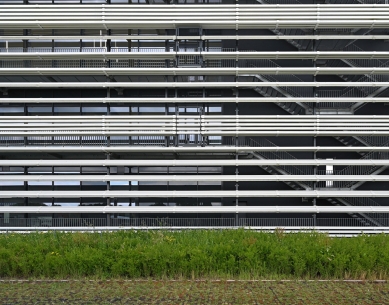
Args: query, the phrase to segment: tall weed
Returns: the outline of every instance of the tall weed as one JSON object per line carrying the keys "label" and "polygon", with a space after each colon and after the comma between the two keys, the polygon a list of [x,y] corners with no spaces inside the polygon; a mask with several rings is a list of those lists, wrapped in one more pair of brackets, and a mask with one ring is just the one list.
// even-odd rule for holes
{"label": "tall weed", "polygon": [[136,278],[242,278],[246,279],[265,278],[332,278],[387,279],[389,272],[389,236],[381,235],[368,236],[364,235],[351,238],[331,238],[325,234],[313,232],[286,234],[280,230],[275,233],[256,232],[240,230],[196,230],[176,232],[164,231],[123,231],[112,233],[61,233],[57,232],[24,234],[9,233],[0,235],[0,277],[34,278],[53,278],[84,277],[107,278],[117,277]]}

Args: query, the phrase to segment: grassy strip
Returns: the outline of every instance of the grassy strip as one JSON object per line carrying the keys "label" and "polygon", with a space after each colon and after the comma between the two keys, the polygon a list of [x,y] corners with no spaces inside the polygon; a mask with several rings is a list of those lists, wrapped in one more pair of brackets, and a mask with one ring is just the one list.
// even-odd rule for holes
{"label": "grassy strip", "polygon": [[25,278],[80,278],[84,277],[105,278],[153,278],[157,279],[174,278],[238,278],[242,279],[275,278],[343,278],[366,279],[389,279],[389,236],[381,235],[368,236],[364,235],[352,238],[330,238],[326,234],[308,233],[284,234],[281,230],[273,234],[240,230],[204,231],[173,232],[163,231],[141,232],[127,231],[111,233],[64,233],[6,234],[0,235],[0,277]]}
{"label": "grassy strip", "polygon": [[156,304],[160,305],[181,304],[193,305],[210,304],[237,305],[260,304],[272,304],[305,305],[309,304],[332,305],[348,304],[352,305],[389,304],[389,284],[316,282],[289,282],[285,283],[277,282],[254,282],[195,282],[191,281],[171,282],[162,281],[132,282],[115,281],[50,283],[0,283],[0,303],[13,305],[24,304]]}

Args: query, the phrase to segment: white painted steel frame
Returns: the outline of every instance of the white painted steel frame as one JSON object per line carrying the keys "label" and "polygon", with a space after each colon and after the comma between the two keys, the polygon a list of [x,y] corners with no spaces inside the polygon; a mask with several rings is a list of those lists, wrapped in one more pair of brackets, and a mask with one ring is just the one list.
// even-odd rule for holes
{"label": "white painted steel frame", "polygon": [[117,136],[142,135],[160,135],[191,134],[196,133],[204,135],[262,135],[309,136],[358,135],[380,135],[389,136],[389,116],[320,116],[316,115],[299,117],[295,116],[265,115],[202,115],[198,116],[194,115],[168,115],[160,116],[156,115],[132,116],[120,115],[116,116],[6,116],[0,117],[0,136],[33,136],[56,135],[67,136],[94,135]]}
{"label": "white painted steel frame", "polygon": [[76,98],[65,98],[61,97],[55,98],[11,98],[3,97],[0,102],[13,104],[18,103],[79,103],[148,103],[224,103],[275,103],[294,102],[317,103],[333,102],[342,103],[357,103],[361,102],[370,103],[389,103],[389,97],[368,97],[362,98],[354,97],[333,98],[311,97],[307,98],[303,97],[228,97],[222,98],[218,97],[212,98],[203,97],[173,98],[162,98],[158,97],[152,98],[88,98],[84,97]]}
{"label": "white painted steel frame", "polygon": [[109,29],[123,28],[148,29],[162,28],[169,29],[184,26],[200,26],[206,29],[218,28],[229,29],[270,28],[303,28],[310,29],[333,28],[387,28],[389,24],[389,5],[332,5],[325,5],[209,5],[205,6],[197,5],[158,5],[158,7],[147,5],[134,5],[130,7],[123,5],[66,5],[35,5],[29,7],[29,12],[25,13],[23,6],[3,5],[0,14],[0,27],[6,29],[10,28],[15,29],[19,28],[42,29],[80,28]]}
{"label": "white painted steel frame", "polygon": [[249,87],[247,88],[262,87],[378,87],[389,87],[389,82],[0,82],[0,88],[227,88],[232,87],[239,88]]}
{"label": "white painted steel frame", "polygon": [[[359,52],[337,51],[305,51],[293,52],[284,51],[262,52],[252,51],[226,52],[208,52],[204,51],[198,52],[163,52],[143,51],[130,50],[123,48],[118,50],[114,49],[109,52],[97,47],[95,52],[75,52],[73,48],[69,48],[67,52],[65,48],[61,48],[61,51],[47,52],[31,49],[27,52],[13,52],[12,48],[7,52],[0,53],[1,59],[8,60],[57,60],[62,59],[66,60],[83,59],[98,59],[102,60],[123,59],[174,59],[178,56],[202,56],[204,60],[225,59],[272,59],[276,60],[281,59],[295,59],[306,60],[311,59],[315,60],[324,59],[389,59],[389,52],[378,51],[376,52],[363,51]],[[325,68],[320,69],[325,71]]]}
{"label": "white painted steel frame", "polygon": [[0,181],[54,181],[136,181],[206,181],[286,181],[329,181],[365,181],[376,182],[389,181],[389,175],[219,175],[148,175],[75,175],[71,174],[55,175],[18,175],[0,174]]}
{"label": "white painted steel frame", "polygon": [[250,120],[271,120],[294,121],[304,121],[327,120],[335,120],[332,122],[337,122],[336,120],[340,118],[343,120],[359,122],[368,121],[366,122],[377,120],[389,120],[389,115],[332,115],[334,114],[296,116],[286,115],[212,115],[209,114],[205,115],[48,115],[42,116],[38,115],[34,116],[1,116],[0,119],[2,121],[16,122],[18,120],[29,122],[48,122],[57,121],[62,122],[71,121],[76,119],[94,122],[93,121],[107,120],[108,121],[123,120],[126,122],[131,119],[142,120],[146,121],[151,120],[155,120],[164,121],[172,119],[194,119],[205,118],[229,121],[244,121],[245,119]]}
{"label": "white painted steel frame", "polygon": [[20,147],[16,146],[9,146],[5,147],[0,146],[0,152],[5,153],[16,152],[14,153],[34,152],[38,153],[43,152],[53,152],[62,153],[75,152],[86,153],[91,152],[112,153],[127,152],[131,153],[135,152],[154,153],[158,152],[165,153],[246,153],[255,151],[256,152],[284,152],[288,151],[301,152],[372,152],[389,152],[389,146],[371,146],[367,147],[361,146],[354,147],[342,146],[317,146],[313,147],[309,146],[288,146],[290,147],[274,146],[267,147],[259,146],[242,147],[230,146],[212,146],[198,147],[194,146],[178,147],[171,146],[167,147],[161,146],[130,146],[126,145],[114,146],[70,146],[29,146]]}
{"label": "white painted steel frame", "polygon": [[295,130],[296,128],[290,128],[290,130],[285,130],[282,128],[275,128],[272,130],[261,130],[258,128],[250,128],[250,131],[243,128],[233,128],[229,130],[220,131],[219,129],[211,130],[204,128],[201,129],[192,127],[183,128],[180,130],[173,130],[166,128],[155,130],[160,127],[151,127],[147,129],[143,127],[125,128],[125,131],[114,131],[106,128],[95,130],[99,128],[95,126],[94,130],[76,130],[48,128],[35,128],[28,131],[8,130],[0,129],[0,136],[9,137],[18,137],[67,136],[171,136],[179,134],[199,134],[205,136],[216,136],[221,135],[234,136],[238,135],[245,136],[310,136],[318,137],[327,136],[389,136],[389,130],[384,130],[375,131],[381,127],[360,127],[355,130],[352,128],[338,127],[337,130],[330,130],[328,131],[313,127],[299,128],[307,130]]}
{"label": "white painted steel frame", "polygon": [[336,159],[332,160],[326,159],[279,159],[275,160],[265,159],[266,160],[258,159],[218,159],[206,160],[202,159],[196,160],[192,159],[188,160],[154,160],[156,159],[145,160],[127,159],[129,160],[117,159],[105,160],[107,159],[81,160],[80,159],[74,160],[68,159],[64,160],[60,159],[44,160],[12,160],[0,159],[0,166],[30,167],[47,166],[104,166],[182,166],[267,166],[283,166],[290,165],[313,166],[336,165],[348,165],[371,166],[389,166],[389,160],[359,159]]}
{"label": "white painted steel frame", "polygon": [[[0,14],[0,29],[55,29],[59,28],[90,29],[169,29],[174,29],[183,25],[207,28],[227,29],[290,28],[308,29],[337,28],[389,28],[389,5],[335,5],[169,5],[108,5],[39,5],[29,6],[29,12],[25,12],[26,6],[14,5],[4,5]],[[193,133],[193,129],[207,135],[219,134],[230,135],[252,134],[257,135],[285,135],[281,128],[293,129],[293,135],[336,135],[339,129],[352,128],[358,132],[344,131],[341,135],[365,134],[372,135],[387,134],[381,131],[389,126],[387,117],[368,116],[364,117],[334,116],[323,122],[323,117],[273,118],[266,118],[234,116],[209,116],[184,124],[179,133]],[[75,74],[94,75],[223,75],[270,74],[389,74],[389,68],[352,68],[188,68],[159,69],[149,68],[135,69],[77,68],[73,69],[53,68],[0,69],[0,74],[45,75]],[[90,191],[8,191],[0,192],[0,198],[51,198],[98,197],[102,198],[123,197],[289,197],[389,197],[389,191],[351,191],[331,190],[317,191]],[[364,206],[330,207],[304,206],[206,207],[202,206],[190,207],[16,207],[0,207],[0,213],[166,213],[389,213],[389,207]],[[280,59],[387,59],[389,52],[246,52],[156,53],[117,52],[75,53],[9,53],[0,53],[1,59],[81,59],[152,58],[173,59],[178,55],[201,56],[205,59],[249,59],[253,58]],[[389,160],[307,160],[229,160],[0,160],[1,166],[192,166],[304,165],[308,166],[343,165],[389,166]],[[0,178],[9,181],[48,181],[74,180],[91,181],[153,180],[164,181],[236,181],[353,181],[388,181],[389,176],[363,175],[357,176],[317,175],[280,175],[270,176],[208,175],[158,176],[94,175],[56,176],[5,175]],[[178,117],[165,117],[166,122],[154,116],[143,116],[141,124],[124,126],[122,122],[107,122],[110,118],[105,117],[105,122],[101,125],[100,117],[82,116],[88,123],[83,125],[68,121],[61,116],[46,122],[41,118],[20,118],[23,125],[16,126],[17,117],[13,117],[13,127],[8,126],[7,118],[2,117],[8,134],[17,135],[11,128],[24,130],[20,135],[47,135],[43,131],[50,130],[52,136],[61,136],[58,126],[80,136],[80,129],[95,129],[107,136],[115,134],[109,131],[115,128],[126,129],[125,134],[130,135],[134,128],[149,129],[151,135],[161,134],[168,135],[176,133]],[[195,88],[252,87],[389,87],[389,82],[282,82],[136,83],[129,82],[117,83],[102,82],[90,83],[27,83],[0,83],[3,88]],[[223,147],[186,148],[180,147],[0,147],[1,152],[14,151],[98,151],[203,152],[277,151],[388,151],[388,147],[261,147],[257,148]],[[197,39],[387,39],[388,35],[325,35],[263,36],[259,35],[239,36],[205,36]],[[217,102],[340,102],[387,102],[388,98],[344,99],[254,99],[228,98]],[[135,39],[184,39],[176,36],[140,36],[120,35],[116,36],[95,36],[95,40]],[[129,102],[166,103],[166,99],[125,99]],[[62,39],[55,36],[25,36],[25,40],[44,39]],[[11,103],[26,102],[42,102],[43,99],[12,99]],[[13,36],[0,36],[2,40],[19,40],[24,38]],[[76,102],[76,99],[57,99],[57,102]],[[87,36],[76,35],[68,39],[88,39]],[[115,99],[97,99],[99,103],[113,102]],[[212,104],[216,99],[195,99]],[[164,132],[151,131],[162,125]],[[323,128],[331,128],[330,132],[320,133]],[[39,123],[31,127],[31,123],[41,119]],[[35,133],[28,132],[26,128],[33,128]],[[177,99],[169,99],[173,102],[184,102]],[[261,133],[257,131],[267,129],[271,130]],[[307,132],[295,128],[307,128]],[[360,227],[353,232],[362,232]],[[199,122],[202,129],[196,129]],[[88,99],[92,104],[95,99]]]}
{"label": "white painted steel frame", "polygon": [[55,36],[49,35],[14,35],[16,36],[8,35],[0,35],[0,40],[10,41],[15,40],[94,40],[98,41],[115,40],[184,40],[188,39],[209,40],[217,40],[221,39],[226,40],[302,40],[360,40],[389,40],[389,35],[327,35],[323,34],[319,35],[244,35],[203,35],[199,36],[165,35],[119,35],[106,35],[56,35]]}
{"label": "white painted steel frame", "polygon": [[50,206],[44,206],[35,207],[27,206],[23,207],[7,206],[0,206],[0,213],[21,213],[21,208],[23,209],[23,213],[389,213],[389,207],[365,206],[162,206],[147,206],[143,207],[139,206],[134,207],[130,206],[82,206],[72,207]]}
{"label": "white painted steel frame", "polygon": [[226,75],[247,76],[259,74],[268,75],[335,75],[339,74],[344,75],[363,75],[367,74],[374,75],[385,75],[389,74],[389,68],[373,67],[359,67],[323,68],[319,67],[313,68],[302,68],[298,67],[288,68],[281,67],[273,68],[201,68],[197,67],[187,68],[182,67],[176,68],[84,68],[80,67],[78,68],[0,68],[0,75],[43,75],[47,76],[54,75],[103,75],[107,76],[120,75],[179,75],[183,76],[188,75]]}

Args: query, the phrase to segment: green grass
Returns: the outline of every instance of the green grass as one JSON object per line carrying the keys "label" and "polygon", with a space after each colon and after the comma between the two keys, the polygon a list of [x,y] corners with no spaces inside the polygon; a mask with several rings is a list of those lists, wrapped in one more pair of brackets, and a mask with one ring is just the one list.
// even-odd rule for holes
{"label": "green grass", "polygon": [[190,281],[180,281],[176,282],[166,281],[129,282],[123,281],[97,281],[41,282],[31,281],[22,283],[16,283],[4,282],[0,283],[0,304],[6,305],[31,304],[148,304],[168,305],[175,304],[198,305],[205,304],[236,305],[267,304],[308,305],[312,304],[323,305],[366,305],[389,304],[389,284],[381,283],[307,282],[230,282],[222,281],[218,282],[206,281],[202,282]]}
{"label": "green grass", "polygon": [[361,279],[387,279],[389,272],[389,236],[381,235],[368,236],[364,235],[351,238],[331,238],[325,234],[307,233],[285,234],[281,231],[274,233],[265,233],[241,230],[167,232],[165,231],[126,231],[111,233],[60,233],[56,232],[27,234],[0,234],[0,277],[5,278],[123,278],[184,279],[211,278],[226,279],[230,278],[241,279],[342,279],[346,278]]}

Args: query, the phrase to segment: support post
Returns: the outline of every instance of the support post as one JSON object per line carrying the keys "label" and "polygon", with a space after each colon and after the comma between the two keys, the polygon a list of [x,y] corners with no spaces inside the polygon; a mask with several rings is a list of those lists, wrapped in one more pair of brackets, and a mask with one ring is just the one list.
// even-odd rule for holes
{"label": "support post", "polygon": [[[313,51],[317,51],[317,43],[315,39],[313,39],[312,42],[312,47]],[[314,85],[312,92],[313,90],[313,98],[317,97],[317,89]],[[313,138],[313,147],[317,147],[317,139],[315,135]],[[315,227],[317,223],[316,214],[313,214],[313,223]],[[316,102],[313,102],[313,115],[316,115]],[[314,190],[316,190],[317,185],[317,181],[313,181],[312,188]],[[316,175],[317,173],[317,166],[313,166],[313,174]],[[317,202],[316,203],[316,198],[313,198],[312,202],[313,206],[316,206]],[[313,154],[313,159],[316,160],[317,156],[316,151],[314,151]],[[316,61],[314,58],[313,63],[313,67],[316,68]],[[316,82],[316,75],[313,76],[313,81]],[[313,30],[313,36],[317,35],[316,34],[316,30]]]}

